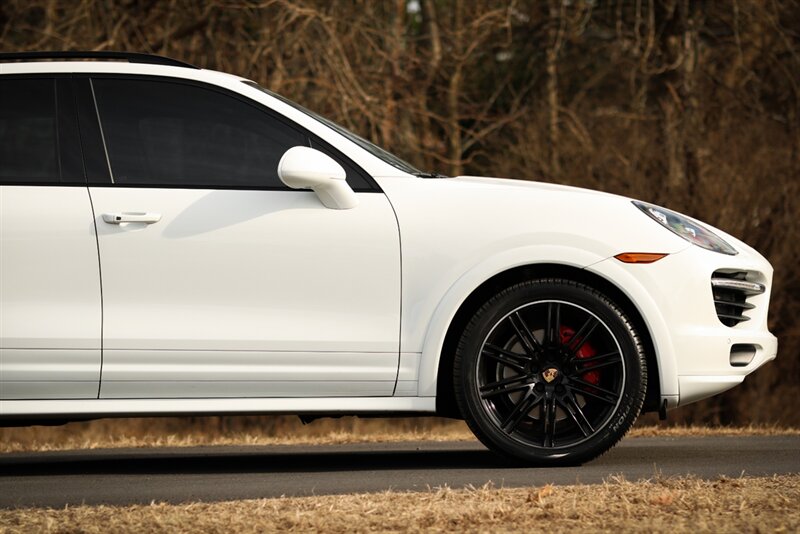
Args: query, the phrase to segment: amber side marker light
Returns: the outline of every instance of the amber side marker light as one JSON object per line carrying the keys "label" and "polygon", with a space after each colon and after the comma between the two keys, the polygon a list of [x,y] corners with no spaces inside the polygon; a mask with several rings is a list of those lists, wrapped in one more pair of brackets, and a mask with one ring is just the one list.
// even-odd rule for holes
{"label": "amber side marker light", "polygon": [[661,253],[622,253],[615,256],[614,257],[621,262],[635,264],[647,264],[655,262],[667,256],[669,254]]}

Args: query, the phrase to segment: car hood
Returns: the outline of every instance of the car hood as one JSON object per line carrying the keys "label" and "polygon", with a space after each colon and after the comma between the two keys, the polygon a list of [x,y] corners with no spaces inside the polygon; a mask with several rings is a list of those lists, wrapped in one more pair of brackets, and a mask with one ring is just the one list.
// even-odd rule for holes
{"label": "car hood", "polygon": [[[632,203],[634,199],[620,195],[572,186],[533,181],[465,175],[446,179],[458,189],[481,190],[483,194],[496,195],[498,199],[511,196],[526,199],[533,204],[546,206],[546,212],[554,208],[562,214],[569,213],[603,229],[606,239],[617,243],[619,247],[630,251],[634,243],[640,243],[642,248],[636,251],[655,251],[656,247],[671,253],[687,248],[688,242],[650,220],[641,218],[639,211]],[[704,226],[730,243],[741,253],[760,257],[759,253],[741,240],[705,222],[686,216]],[[584,231],[588,234],[596,233],[597,228],[588,228]]]}
{"label": "car hood", "polygon": [[544,193],[551,192],[614,197],[621,199],[630,200],[618,195],[572,186],[542,182],[492,177],[485,177],[468,175],[464,175],[447,179],[457,183],[472,184],[478,184],[494,188],[511,188],[532,191],[536,191]]}
{"label": "car hood", "polygon": [[645,215],[626,197],[574,187],[536,182],[473,176],[460,176],[453,178],[431,179],[424,178],[376,177],[395,210],[400,228],[402,241],[407,244],[417,240],[436,242],[440,252],[451,246],[460,250],[475,249],[475,255],[491,254],[490,248],[503,249],[547,244],[583,251],[598,261],[623,252],[652,252],[675,253],[688,247],[688,243]]}

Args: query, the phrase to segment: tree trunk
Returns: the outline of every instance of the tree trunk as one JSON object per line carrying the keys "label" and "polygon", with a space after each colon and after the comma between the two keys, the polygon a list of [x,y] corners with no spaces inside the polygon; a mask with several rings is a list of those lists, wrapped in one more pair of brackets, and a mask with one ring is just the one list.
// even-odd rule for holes
{"label": "tree trunk", "polygon": [[550,173],[554,178],[561,174],[559,143],[560,139],[559,132],[559,107],[558,74],[557,64],[562,39],[560,4],[559,0],[550,0],[548,14],[548,44],[546,52],[546,66],[547,82],[546,87],[548,111],[548,128],[550,149],[549,153]]}
{"label": "tree trunk", "polygon": [[451,167],[450,175],[457,176],[463,174],[462,155],[462,134],[459,121],[460,117],[459,106],[461,91],[463,56],[464,51],[463,38],[464,27],[463,22],[463,0],[456,0],[453,7],[454,11],[454,53],[458,58],[449,82],[447,98],[449,141],[449,156]]}

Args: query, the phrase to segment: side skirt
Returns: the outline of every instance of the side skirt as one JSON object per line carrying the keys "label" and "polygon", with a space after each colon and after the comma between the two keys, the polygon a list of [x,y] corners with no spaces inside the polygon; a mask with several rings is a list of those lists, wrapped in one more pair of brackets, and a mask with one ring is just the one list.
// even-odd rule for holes
{"label": "side skirt", "polygon": [[231,398],[197,399],[102,399],[68,400],[26,400],[0,401],[0,419],[10,418],[43,419],[66,418],[77,416],[84,418],[149,416],[277,414],[352,415],[386,413],[434,413],[436,406],[435,397],[329,397],[325,398],[258,398],[236,399]]}

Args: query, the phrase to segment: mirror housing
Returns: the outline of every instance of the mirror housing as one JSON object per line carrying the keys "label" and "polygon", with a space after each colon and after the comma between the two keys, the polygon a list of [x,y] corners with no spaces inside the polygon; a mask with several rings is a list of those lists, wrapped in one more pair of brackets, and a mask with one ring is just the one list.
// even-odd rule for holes
{"label": "mirror housing", "polygon": [[327,155],[315,149],[304,146],[295,146],[285,152],[278,164],[278,175],[284,184],[293,189],[311,189],[316,193],[319,199],[326,207],[334,209],[350,209],[358,206],[358,197],[346,181],[346,173],[340,164]]}

